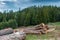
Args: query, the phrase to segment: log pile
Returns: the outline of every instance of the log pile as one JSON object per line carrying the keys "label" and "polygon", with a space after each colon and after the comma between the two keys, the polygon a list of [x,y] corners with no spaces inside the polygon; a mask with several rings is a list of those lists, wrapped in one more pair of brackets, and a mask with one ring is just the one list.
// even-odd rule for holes
{"label": "log pile", "polygon": [[35,26],[31,28],[29,26],[27,29],[27,27],[18,31],[16,29],[14,32],[14,30],[10,28],[2,30],[0,30],[0,40],[24,40],[26,36],[26,34],[46,34],[47,32],[48,29],[49,31],[49,27],[43,23],[40,24]]}
{"label": "log pile", "polygon": [[16,32],[11,28],[7,28],[7,29],[0,30],[0,40],[24,40],[26,36],[26,34],[22,31],[24,30]]}
{"label": "log pile", "polygon": [[13,33],[13,29],[12,28],[8,28],[6,29],[0,30],[0,36],[9,34]]}
{"label": "log pile", "polygon": [[7,35],[0,36],[0,40],[24,40],[26,35],[24,32],[18,32],[14,33]]}
{"label": "log pile", "polygon": [[49,27],[43,23],[42,23],[38,25],[36,25],[35,27],[29,28],[27,28],[23,31],[27,34],[46,34],[47,32],[48,29],[49,31]]}

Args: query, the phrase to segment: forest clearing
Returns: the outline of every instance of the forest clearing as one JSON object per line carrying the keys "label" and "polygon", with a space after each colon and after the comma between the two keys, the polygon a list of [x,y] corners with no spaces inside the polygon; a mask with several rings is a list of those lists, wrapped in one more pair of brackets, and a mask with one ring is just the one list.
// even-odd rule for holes
{"label": "forest clearing", "polygon": [[[5,11],[2,13],[1,11],[0,14],[1,16],[0,16],[0,29],[1,31],[0,31],[0,34],[1,35],[0,38],[1,40],[4,40],[5,39],[5,40],[12,40],[13,39],[13,40],[59,40],[60,39],[59,37],[60,37],[59,35],[60,35],[59,29],[60,30],[60,22],[59,21],[60,21],[60,7],[55,7],[55,6],[43,6],[43,7],[40,7],[38,6],[37,8],[36,6],[29,7],[22,10],[19,9],[17,12],[13,12],[13,10],[11,10],[8,12]],[[43,25],[43,27],[41,26],[41,23]],[[13,38],[11,39],[11,38]],[[43,24],[42,23],[43,23]],[[12,29],[11,29],[12,28]],[[7,34],[8,34],[8,35]],[[6,38],[5,38],[6,37]]]}
{"label": "forest clearing", "polygon": [[60,0],[0,0],[0,40],[60,40],[60,6],[59,3],[60,5]]}
{"label": "forest clearing", "polygon": [[[60,37],[60,32],[59,32],[59,29],[60,27],[58,28],[58,26],[57,25],[59,25],[58,22],[54,24],[54,23],[50,23],[48,24],[48,27],[45,27],[49,29],[49,31],[47,33],[45,33],[46,31],[44,32],[44,31],[42,31],[43,33],[41,34],[41,32],[38,31],[39,30],[42,28],[41,26],[43,26],[43,23],[41,23],[42,24],[36,25],[33,27],[32,26],[30,27],[29,25],[28,27],[21,27],[21,28],[14,29],[15,34],[16,34],[16,32],[25,32],[26,33],[26,35],[24,34],[23,35],[25,35],[25,36],[22,36],[22,37],[25,37],[24,39],[18,39],[18,38],[14,40],[17,40],[17,39],[19,40],[59,40],[60,38],[59,38]],[[9,34],[8,35],[13,36],[13,35],[11,35],[11,33]],[[45,23],[44,26],[45,26]],[[8,37],[7,35],[6,36]],[[43,27],[45,29],[45,28]],[[0,39],[2,39],[0,38]],[[57,24],[57,25],[56,25]],[[40,26],[40,27],[39,26]],[[43,29],[42,29],[43,30]],[[47,29],[46,29],[47,30]],[[37,31],[38,31],[38,32]],[[3,35],[4,36],[4,35]],[[17,36],[17,35],[16,35]],[[1,37],[1,36],[0,36]],[[7,40],[8,40],[8,39]],[[11,39],[10,40],[11,40]]]}

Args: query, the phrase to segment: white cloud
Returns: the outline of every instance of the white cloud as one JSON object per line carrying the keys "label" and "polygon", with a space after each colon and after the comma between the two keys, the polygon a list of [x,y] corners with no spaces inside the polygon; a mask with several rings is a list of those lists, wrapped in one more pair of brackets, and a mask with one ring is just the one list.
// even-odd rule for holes
{"label": "white cloud", "polygon": [[0,12],[4,12],[6,10],[4,9],[0,9]]}
{"label": "white cloud", "polygon": [[0,11],[1,12],[2,12],[1,8]]}
{"label": "white cloud", "polygon": [[58,6],[59,8],[60,4],[60,0],[59,2],[51,2],[47,3],[49,2],[41,3],[42,6],[46,5],[44,6],[50,6],[48,5],[54,6]]}
{"label": "white cloud", "polygon": [[7,4],[1,1],[0,4],[0,5],[4,5]]}
{"label": "white cloud", "polygon": [[6,3],[5,3],[1,1],[0,2],[0,9],[5,8],[6,7]]}
{"label": "white cloud", "polygon": [[9,1],[14,2],[18,0],[0,0],[1,1]]}
{"label": "white cloud", "polygon": [[29,0],[21,0],[19,1],[26,2],[31,1]]}
{"label": "white cloud", "polygon": [[[34,3],[34,2],[32,3],[31,0],[0,0],[0,11],[4,11],[4,10],[14,10],[14,11],[20,8],[23,9],[35,5],[38,6],[39,5],[43,6],[43,5],[53,5],[53,6],[56,5],[59,6],[60,2],[56,2],[54,3],[54,2],[49,2],[49,3],[45,2],[44,3],[43,2],[40,2],[40,3]],[[3,1],[9,1],[10,3],[7,2],[7,3]],[[11,2],[12,4],[10,4]],[[8,4],[8,5],[7,4]],[[10,5],[9,4],[10,4]]]}

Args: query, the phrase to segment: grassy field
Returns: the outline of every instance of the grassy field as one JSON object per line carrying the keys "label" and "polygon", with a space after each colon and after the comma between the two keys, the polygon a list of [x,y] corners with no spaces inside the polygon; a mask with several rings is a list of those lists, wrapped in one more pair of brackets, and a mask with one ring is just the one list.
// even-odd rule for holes
{"label": "grassy field", "polygon": [[[27,35],[26,40],[57,40],[57,38],[56,33],[52,32],[42,35],[33,35],[31,34]],[[48,23],[48,25],[52,25],[56,27],[56,30],[60,30],[60,22],[57,22],[53,23]],[[59,40],[60,40],[60,39],[59,38]]]}
{"label": "grassy field", "polygon": [[39,35],[33,35],[31,34],[27,35],[26,40],[52,40],[50,39],[55,40],[55,35],[51,33],[47,33],[49,34]]}
{"label": "grassy field", "polygon": [[52,23],[48,23],[49,25],[53,25],[60,26],[60,22],[56,22]]}

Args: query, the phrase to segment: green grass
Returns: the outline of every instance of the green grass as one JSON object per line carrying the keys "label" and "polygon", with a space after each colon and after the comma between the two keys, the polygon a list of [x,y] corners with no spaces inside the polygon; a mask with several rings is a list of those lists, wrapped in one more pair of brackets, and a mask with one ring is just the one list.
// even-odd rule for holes
{"label": "green grass", "polygon": [[50,25],[54,25],[58,26],[59,25],[60,27],[60,22],[56,22],[52,23],[47,23]]}
{"label": "green grass", "polygon": [[41,40],[47,39],[47,40],[51,38],[55,38],[53,33],[47,33],[49,34],[39,35],[34,35],[30,34],[26,36],[26,40],[38,40],[43,39]]}
{"label": "green grass", "polygon": [[27,35],[26,40],[38,40],[42,39],[42,40],[46,39],[46,40],[50,39],[50,37],[46,35],[39,35],[41,36],[33,35]]}
{"label": "green grass", "polygon": [[28,35],[27,34],[26,40],[38,40],[40,38],[36,35],[30,35],[32,34]]}
{"label": "green grass", "polygon": [[53,23],[48,23],[48,25],[51,25],[55,27],[57,29],[55,30],[60,30],[60,22],[55,22]]}

